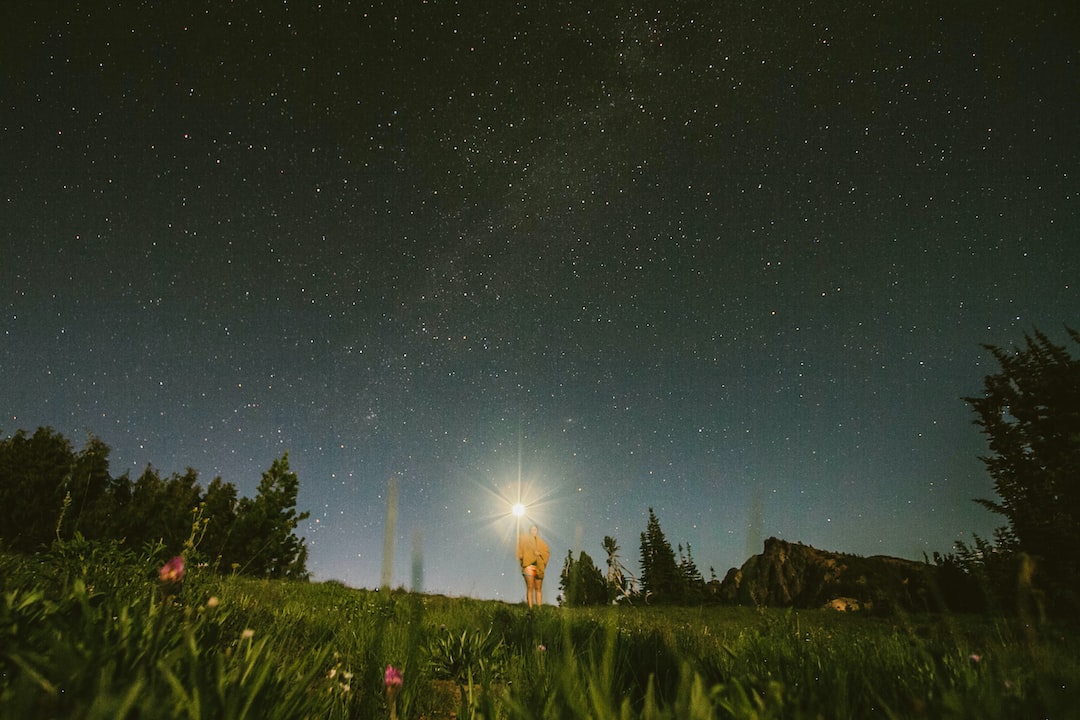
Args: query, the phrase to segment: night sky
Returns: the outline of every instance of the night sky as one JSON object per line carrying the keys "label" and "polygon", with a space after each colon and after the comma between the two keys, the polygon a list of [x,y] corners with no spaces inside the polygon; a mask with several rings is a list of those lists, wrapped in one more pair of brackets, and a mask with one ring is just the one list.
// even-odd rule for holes
{"label": "night sky", "polygon": [[633,571],[651,506],[672,546],[688,543],[705,577],[743,563],[769,535],[833,551],[921,558],[1004,523],[971,500],[994,492],[979,456],[987,448],[966,402],[997,367],[982,343],[1009,347],[1037,328],[1064,344],[1064,326],[1080,327],[1080,18],[1074,2],[483,2],[214,2],[9,2],[0,12],[0,433],[51,425],[81,448],[90,432],[112,447],[111,474],[197,470],[204,487],[217,475],[251,497],[264,470],[286,451],[298,477],[313,578],[378,587],[390,480],[397,478],[394,584],[453,595],[522,600],[509,505],[521,495],[555,556],[545,598],[553,601],[565,553],[584,549],[603,567],[602,537],[613,535]]}

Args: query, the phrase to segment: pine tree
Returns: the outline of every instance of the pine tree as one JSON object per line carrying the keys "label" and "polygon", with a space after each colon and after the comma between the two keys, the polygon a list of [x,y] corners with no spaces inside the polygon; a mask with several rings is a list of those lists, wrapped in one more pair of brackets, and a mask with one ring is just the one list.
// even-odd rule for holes
{"label": "pine tree", "polygon": [[674,551],[664,534],[653,510],[650,506],[647,528],[641,535],[641,576],[640,580],[642,591],[648,602],[665,603],[680,602],[683,598],[683,585],[681,575]]}
{"label": "pine tree", "polygon": [[587,552],[581,551],[576,562],[572,556],[572,551],[568,551],[560,581],[562,604],[571,607],[593,606],[607,604],[607,588],[603,575]]}
{"label": "pine tree", "polygon": [[229,542],[237,550],[241,562],[240,573],[273,578],[307,579],[308,575],[306,567],[307,549],[294,532],[298,524],[309,517],[309,512],[297,514],[295,508],[299,482],[295,473],[290,470],[287,453],[272,463],[270,470],[263,473],[255,499],[242,498],[238,504],[235,530]]}
{"label": "pine tree", "polygon": [[691,547],[687,542],[685,554],[683,554],[681,544],[679,550],[679,568],[683,585],[684,599],[688,601],[698,601],[704,596],[705,582],[693,559]]}

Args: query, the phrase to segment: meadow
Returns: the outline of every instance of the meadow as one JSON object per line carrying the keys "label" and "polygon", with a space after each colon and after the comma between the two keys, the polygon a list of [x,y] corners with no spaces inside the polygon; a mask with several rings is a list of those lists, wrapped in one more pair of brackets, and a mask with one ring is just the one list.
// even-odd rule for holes
{"label": "meadow", "polygon": [[455,718],[681,718],[1080,718],[1080,643],[1074,628],[1038,618],[926,614],[881,617],[856,613],[736,607],[675,607],[529,608],[495,601],[348,588],[340,584],[225,577],[159,560],[154,548],[138,553],[114,544],[92,544],[75,539],[34,558],[0,553],[0,719],[49,718],[100,720],[134,719]]}

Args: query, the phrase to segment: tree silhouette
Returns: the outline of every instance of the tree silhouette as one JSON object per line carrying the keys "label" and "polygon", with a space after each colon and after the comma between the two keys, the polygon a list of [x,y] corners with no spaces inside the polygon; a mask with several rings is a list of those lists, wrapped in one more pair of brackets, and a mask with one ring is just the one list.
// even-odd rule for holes
{"label": "tree silhouette", "polygon": [[22,429],[0,442],[0,533],[10,549],[20,552],[30,553],[46,548],[55,538],[65,496],[63,485],[72,473],[75,457],[70,441],[49,427],[41,427],[29,438]]}
{"label": "tree silhouette", "polygon": [[[149,464],[132,485],[124,477],[122,483],[114,483],[114,488],[123,488],[129,499],[122,503],[118,496],[115,504],[118,515],[111,525],[109,537],[120,537],[135,541],[161,541],[166,553],[173,555],[181,553],[192,531],[193,513],[201,503],[202,493],[197,472],[190,467],[182,474],[175,473],[167,479],[162,479],[157,470]],[[114,489],[114,494],[119,495],[119,491]]]}
{"label": "tree silhouette", "polygon": [[604,536],[602,545],[607,555],[607,571],[606,580],[608,588],[609,599],[618,600],[624,599],[628,601],[637,594],[636,579],[623,565],[618,554],[620,548],[614,538],[610,536]]}
{"label": "tree silhouette", "polygon": [[[986,346],[1000,365],[1000,371],[985,377],[983,396],[965,398],[977,414],[977,422],[988,440],[990,455],[981,458],[988,469],[1000,500],[980,499],[976,501],[1006,519],[1007,527],[998,534],[999,550],[1018,551],[1037,558],[1041,582],[1052,590],[1052,600],[1062,607],[1080,608],[1075,588],[1080,587],[1076,550],[1080,545],[1080,361],[1072,358],[1065,347],[1053,344],[1045,334],[1035,331],[1033,336],[1025,336],[1025,345],[1010,352],[994,346]],[[1073,342],[1080,344],[1080,333],[1066,329]]]}
{"label": "tree silhouette", "polygon": [[705,581],[693,559],[691,547],[687,542],[684,555],[681,543],[678,548],[679,556],[679,568],[686,601],[696,601],[702,599],[705,593]]}
{"label": "tree silhouette", "polygon": [[299,480],[289,468],[287,453],[264,473],[255,498],[237,498],[236,487],[216,477],[204,494],[199,486],[197,472],[190,468],[165,480],[150,464],[133,483],[126,473],[115,479],[109,476],[109,446],[91,434],[83,451],[74,453],[70,441],[47,426],[29,436],[22,430],[0,440],[0,539],[8,550],[30,554],[47,549],[56,539],[70,539],[77,533],[89,541],[102,540],[122,541],[130,547],[162,541],[165,554],[184,553],[190,562],[205,562],[215,569],[272,577],[307,579],[307,549],[293,531],[309,514],[295,512]]}
{"label": "tree silhouette", "polygon": [[203,502],[203,511],[208,521],[206,531],[198,548],[199,553],[213,568],[222,571],[229,571],[234,563],[241,565],[241,558],[234,555],[228,555],[231,549],[231,535],[236,521],[238,504],[236,487],[231,483],[224,483],[220,477],[216,477],[207,488]]}
{"label": "tree silhouette", "polygon": [[683,600],[685,585],[673,550],[662,530],[658,519],[650,506],[648,511],[649,516],[646,530],[641,535],[641,573],[640,580],[642,591],[648,602],[669,603]]}
{"label": "tree silhouette", "polygon": [[62,488],[65,493],[70,495],[71,503],[69,511],[64,518],[61,532],[69,537],[77,531],[87,538],[98,539],[111,537],[114,524],[113,519],[117,510],[114,499],[113,482],[109,472],[109,457],[112,449],[98,438],[90,434],[84,448],[75,456],[70,473],[65,479]]}
{"label": "tree silhouette", "polygon": [[299,482],[295,473],[290,470],[287,452],[282,457],[274,461],[269,469],[263,474],[254,499],[243,498],[238,504],[236,524],[232,537],[233,546],[239,550],[235,555],[240,563],[240,572],[263,577],[278,578],[307,579],[308,574],[306,568],[307,551],[302,539],[293,534],[298,524],[310,516],[307,512],[297,514],[295,508]]}
{"label": "tree silhouette", "polygon": [[606,604],[608,600],[607,587],[603,575],[587,552],[581,551],[576,562],[572,556],[572,551],[568,551],[560,579],[560,588],[564,605],[574,607],[601,605]]}

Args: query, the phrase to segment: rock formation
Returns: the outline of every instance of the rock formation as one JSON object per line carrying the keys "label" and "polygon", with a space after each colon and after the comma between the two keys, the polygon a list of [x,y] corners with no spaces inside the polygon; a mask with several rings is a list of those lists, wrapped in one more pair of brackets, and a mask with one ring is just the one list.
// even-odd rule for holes
{"label": "rock formation", "polygon": [[764,552],[752,557],[739,568],[730,569],[719,586],[718,601],[729,604],[805,608],[829,607],[840,610],[872,610],[884,612],[899,608],[918,611],[936,609],[938,604],[935,580],[936,568],[931,564],[884,556],[865,557],[819,550],[809,546],[770,538],[764,542]]}

